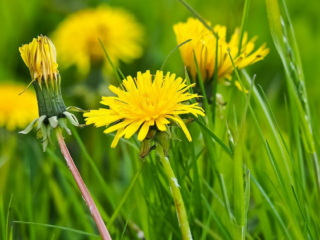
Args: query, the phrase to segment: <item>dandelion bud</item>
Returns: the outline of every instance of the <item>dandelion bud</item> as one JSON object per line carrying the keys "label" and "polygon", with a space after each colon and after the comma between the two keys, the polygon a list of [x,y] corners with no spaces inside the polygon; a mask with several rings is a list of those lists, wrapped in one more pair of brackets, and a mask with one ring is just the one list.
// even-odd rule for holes
{"label": "dandelion bud", "polygon": [[153,142],[153,139],[146,139],[141,142],[140,151],[140,158],[143,158],[147,156],[151,150]]}
{"label": "dandelion bud", "polygon": [[[50,141],[51,130],[56,128],[59,126],[65,129],[70,135],[71,131],[67,128],[66,121],[67,118],[74,126],[79,126],[79,123],[77,119],[73,114],[69,113],[64,103],[61,92],[61,78],[57,69],[58,65],[56,62],[56,52],[55,47],[49,38],[42,35],[36,39],[33,39],[32,43],[26,44],[19,48],[20,53],[23,60],[29,69],[32,79],[32,83],[36,92],[37,100],[38,104],[39,118],[35,119],[26,129],[19,133],[28,134],[33,129],[36,124],[37,136],[41,136],[43,139],[43,150],[45,151],[49,141]],[[45,87],[41,86],[44,81]],[[70,108],[71,110],[76,108]]]}
{"label": "dandelion bud", "polygon": [[157,142],[162,145],[163,150],[165,158],[166,157],[168,156],[168,152],[170,148],[170,139],[171,135],[169,131],[170,130],[166,130],[168,131],[158,132],[156,138],[157,138]]}

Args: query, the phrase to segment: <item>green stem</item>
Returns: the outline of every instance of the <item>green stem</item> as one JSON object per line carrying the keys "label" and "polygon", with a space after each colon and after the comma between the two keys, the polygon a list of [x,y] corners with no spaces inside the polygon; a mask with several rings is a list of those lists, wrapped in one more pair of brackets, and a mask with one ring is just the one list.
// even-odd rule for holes
{"label": "green stem", "polygon": [[185,207],[182,196],[181,197],[180,187],[172,169],[168,158],[164,156],[163,149],[161,145],[157,143],[156,150],[159,156],[164,169],[164,171],[168,178],[170,183],[171,192],[174,199],[178,219],[183,239],[184,240],[191,240],[192,238],[187,215]]}

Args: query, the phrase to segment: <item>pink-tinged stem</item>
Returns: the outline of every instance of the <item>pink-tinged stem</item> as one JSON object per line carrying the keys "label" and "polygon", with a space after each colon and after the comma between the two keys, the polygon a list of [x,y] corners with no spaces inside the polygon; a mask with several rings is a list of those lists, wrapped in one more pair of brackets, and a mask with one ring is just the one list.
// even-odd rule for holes
{"label": "pink-tinged stem", "polygon": [[101,235],[103,240],[111,240],[110,234],[109,233],[103,220],[102,219],[100,214],[87,188],[84,182],[83,181],[81,176],[73,161],[65,143],[61,130],[58,126],[55,131],[61,151],[73,176],[79,188],[86,203],[89,208],[92,215]]}

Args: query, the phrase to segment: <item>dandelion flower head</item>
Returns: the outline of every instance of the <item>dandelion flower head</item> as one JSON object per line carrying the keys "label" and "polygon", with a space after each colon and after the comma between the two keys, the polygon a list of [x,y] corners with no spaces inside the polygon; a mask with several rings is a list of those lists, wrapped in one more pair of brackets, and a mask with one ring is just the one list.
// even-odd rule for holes
{"label": "dandelion flower head", "polygon": [[168,124],[172,121],[178,124],[182,129],[189,141],[192,140],[189,132],[183,121],[179,115],[192,113],[196,117],[199,115],[204,116],[203,109],[196,104],[188,104],[189,100],[198,97],[198,95],[189,93],[188,89],[194,86],[194,84],[188,86],[185,80],[173,74],[167,73],[166,75],[161,71],[157,71],[155,76],[151,75],[149,70],[144,73],[138,72],[136,78],[128,77],[124,80],[120,88],[110,85],[110,90],[118,96],[114,97],[103,97],[101,103],[109,107],[109,109],[101,108],[98,110],[92,110],[88,113],[83,114],[86,118],[86,125],[95,124],[96,127],[106,126],[105,134],[117,131],[116,135],[112,143],[111,147],[115,147],[121,137],[129,138],[138,131],[138,141],[143,141],[146,137],[150,128],[156,128],[160,131],[166,131]]}
{"label": "dandelion flower head", "polygon": [[49,38],[41,35],[37,38],[34,38],[32,42],[28,44],[24,44],[23,46],[19,48],[20,53],[23,60],[29,69],[30,70],[31,78],[38,81],[40,86],[43,80],[47,86],[49,79],[53,84],[53,80],[57,80],[58,69],[58,65],[56,61],[56,51],[55,47]]}
{"label": "dandelion flower head", "polygon": [[37,103],[35,93],[32,91],[28,91],[23,94],[19,96],[19,95],[25,88],[24,86],[7,82],[8,83],[0,83],[0,127],[4,127],[11,131],[17,128],[21,129],[27,126],[33,119],[37,117],[38,113]]}
{"label": "dandelion flower head", "polygon": [[[214,32],[218,34],[219,38],[218,43],[218,69],[215,69],[216,53],[216,38],[213,33],[206,28],[198,19],[188,18],[187,22],[181,22],[173,26],[178,45],[189,39],[193,39],[179,48],[184,63],[189,69],[194,80],[198,72],[197,71],[194,58],[194,52],[198,63],[202,78],[207,81],[212,79],[214,72],[218,70],[218,79],[226,79],[231,80],[231,75],[233,71],[232,63],[229,56],[228,49],[230,49],[230,53],[237,68],[241,69],[263,59],[269,52],[269,48],[266,48],[266,44],[264,44],[254,52],[255,42],[257,38],[256,36],[248,41],[248,33],[244,31],[241,50],[239,56],[239,44],[240,32],[238,28],[236,29],[229,42],[227,42],[226,37],[227,28],[225,26],[217,25],[212,28]],[[211,25],[208,21],[208,25],[211,26]]]}
{"label": "dandelion flower head", "polygon": [[85,75],[89,72],[91,64],[95,62],[100,62],[106,59],[105,54],[100,44],[99,38],[106,49],[113,63],[117,65],[119,61],[129,62],[140,57],[143,51],[141,44],[144,38],[143,29],[132,14],[123,9],[110,7],[106,5],[102,5],[94,9],[87,9],[81,10],[67,17],[58,27],[54,33],[53,37],[59,54],[59,63],[62,67],[66,68],[70,66],[75,65],[80,73]]}

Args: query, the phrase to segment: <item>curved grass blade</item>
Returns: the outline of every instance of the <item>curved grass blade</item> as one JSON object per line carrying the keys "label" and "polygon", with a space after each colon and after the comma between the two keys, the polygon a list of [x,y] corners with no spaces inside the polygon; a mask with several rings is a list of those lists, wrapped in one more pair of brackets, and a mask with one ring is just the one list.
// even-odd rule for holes
{"label": "curved grass blade", "polygon": [[294,196],[300,211],[302,216],[304,220],[304,222],[305,224],[310,237],[312,238],[310,239],[314,239],[312,235],[309,227],[308,220],[305,216],[302,209],[301,205],[294,189],[293,185],[291,185]]}
{"label": "curved grass blade", "polygon": [[201,20],[201,22],[207,29],[213,33],[213,34],[217,39],[218,40],[219,38],[217,33],[213,31],[212,26],[211,28],[208,24],[194,8],[193,10],[193,7],[189,5],[186,1],[182,0],[177,0],[181,3],[197,18],[198,18],[200,22]]}
{"label": "curved grass blade", "polygon": [[107,228],[110,228],[114,221],[118,215],[122,207],[131,191],[137,180],[140,175],[141,172],[144,166],[144,163],[146,162],[142,162],[142,164],[139,170],[138,170],[130,184],[130,185],[126,191],[119,204],[115,210],[113,214],[110,218],[107,225]]}
{"label": "curved grass blade", "polygon": [[242,20],[240,30],[240,35],[238,49],[239,49],[238,53],[238,57],[240,55],[242,46],[242,43],[244,32],[245,27],[247,22],[249,10],[250,2],[250,0],[246,0],[245,3],[244,7]]}
{"label": "curved grass blade", "polygon": [[173,49],[168,55],[165,59],[160,69],[160,71],[162,71],[167,61],[174,52],[180,48],[180,47],[189,42],[193,40],[191,39],[189,39],[185,41],[180,44]]}
{"label": "curved grass blade", "polygon": [[212,209],[210,205],[203,195],[202,194],[202,199],[205,204],[206,207],[210,214],[213,218],[215,222],[216,222],[218,227],[221,231],[224,237],[224,239],[230,239],[230,240],[232,239],[227,230],[225,227],[218,218],[217,216]]}
{"label": "curved grass blade", "polygon": [[6,239],[9,239],[9,233],[10,235],[9,230],[9,218],[11,210],[11,206],[13,197],[13,193],[10,198],[9,204],[8,207],[7,215],[6,224]]}
{"label": "curved grass blade", "polygon": [[101,40],[100,39],[99,37],[98,39],[101,45],[108,60],[110,64],[117,79],[120,85],[121,85],[122,81],[117,70],[113,64],[103,44]]}
{"label": "curved grass blade", "polygon": [[280,224],[280,225],[288,239],[292,239],[292,238],[289,233],[287,228],[275,207],[268,196],[264,190],[255,178],[251,175],[250,176],[251,179],[258,188],[261,193],[270,207],[272,211],[278,220]]}
{"label": "curved grass blade", "polygon": [[195,122],[202,128],[203,128],[205,132],[215,140],[226,152],[231,157],[233,157],[232,150],[231,152],[230,148],[221,141],[207,126],[199,120],[195,118]]}
{"label": "curved grass blade", "polygon": [[96,237],[98,238],[99,236],[95,234],[86,232],[79,230],[74,229],[66,227],[59,226],[47,224],[37,223],[32,222],[18,221],[13,221],[13,223],[21,224],[32,225],[46,227],[50,228],[59,229],[71,232],[78,234],[89,236]]}

